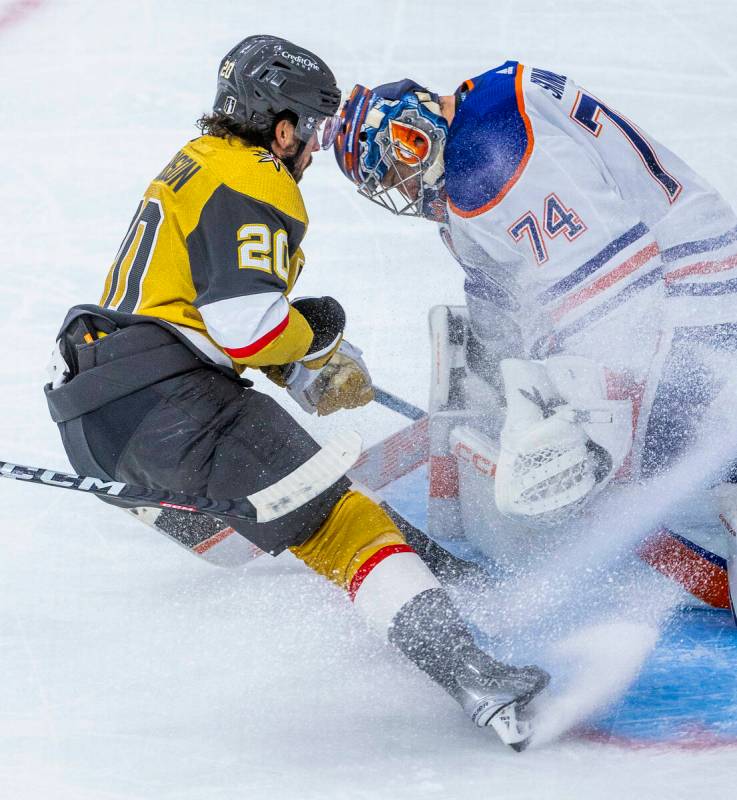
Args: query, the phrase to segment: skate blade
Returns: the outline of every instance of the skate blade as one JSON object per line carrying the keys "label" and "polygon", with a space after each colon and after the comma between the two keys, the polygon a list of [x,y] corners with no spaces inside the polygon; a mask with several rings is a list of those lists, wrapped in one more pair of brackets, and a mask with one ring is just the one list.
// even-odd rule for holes
{"label": "skate blade", "polygon": [[527,748],[532,738],[532,728],[529,721],[518,717],[517,703],[513,701],[499,708],[486,722],[486,726],[491,726],[504,744],[509,746],[517,752],[521,752]]}

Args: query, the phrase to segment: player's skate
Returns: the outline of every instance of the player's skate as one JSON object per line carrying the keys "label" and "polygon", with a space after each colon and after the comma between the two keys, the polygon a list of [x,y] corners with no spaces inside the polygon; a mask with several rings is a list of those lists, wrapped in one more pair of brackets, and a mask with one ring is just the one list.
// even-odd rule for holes
{"label": "player's skate", "polygon": [[443,589],[437,588],[421,592],[403,606],[393,618],[388,639],[413,662],[447,691],[479,727],[491,726],[503,742],[519,751],[525,748],[531,737],[531,724],[525,717],[525,709],[530,700],[547,686],[550,677],[545,671],[534,666],[516,668],[496,661],[476,646],[471,632]]}
{"label": "player's skate", "polygon": [[545,688],[549,680],[548,674],[536,666],[514,667],[496,661],[475,646],[471,645],[463,648],[456,654],[456,666],[454,672],[456,687],[454,695],[465,711],[479,727],[491,726],[503,742],[519,752],[529,744],[532,733],[531,721],[525,717],[526,706],[533,697]]}

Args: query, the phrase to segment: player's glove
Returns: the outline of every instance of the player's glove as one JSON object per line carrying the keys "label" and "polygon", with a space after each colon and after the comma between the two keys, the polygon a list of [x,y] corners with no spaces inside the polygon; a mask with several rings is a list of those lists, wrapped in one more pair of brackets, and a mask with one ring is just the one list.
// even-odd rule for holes
{"label": "player's glove", "polygon": [[274,381],[286,387],[291,397],[307,412],[325,416],[341,409],[355,408],[366,404],[372,400],[374,395],[369,372],[361,356],[363,352],[343,339],[330,361],[318,370],[309,368],[301,362],[265,369],[266,374]]}
{"label": "player's glove", "polygon": [[307,354],[301,359],[301,363],[309,369],[316,370],[320,369],[328,363],[341,343],[346,321],[345,313],[340,303],[329,295],[321,297],[307,297],[295,299],[291,304],[307,321],[313,333],[313,340]]}

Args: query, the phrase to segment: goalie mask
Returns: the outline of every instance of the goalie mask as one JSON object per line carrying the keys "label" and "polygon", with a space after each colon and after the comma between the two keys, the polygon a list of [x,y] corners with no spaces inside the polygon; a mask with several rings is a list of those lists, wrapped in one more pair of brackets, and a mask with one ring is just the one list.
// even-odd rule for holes
{"label": "goalie mask", "polygon": [[334,137],[334,152],[340,169],[358,188],[359,193],[397,215],[424,217],[436,221],[444,221],[446,217],[446,196],[444,186],[444,149],[449,125],[440,112],[438,97],[409,79],[394,83],[382,85],[372,90],[357,84],[341,111],[337,128],[326,135]]}

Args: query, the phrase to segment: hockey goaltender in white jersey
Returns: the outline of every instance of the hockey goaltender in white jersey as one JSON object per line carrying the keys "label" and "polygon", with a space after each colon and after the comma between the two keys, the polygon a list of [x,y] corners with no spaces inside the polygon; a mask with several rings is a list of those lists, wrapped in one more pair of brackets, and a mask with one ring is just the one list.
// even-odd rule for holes
{"label": "hockey goaltender in white jersey", "polygon": [[408,79],[369,90],[357,84],[342,113],[343,121],[334,143],[338,164],[363,195],[396,213],[438,221],[444,242],[465,273],[466,308],[437,307],[431,314],[434,371],[431,404],[430,529],[443,538],[460,529],[497,558],[519,558],[523,531],[562,527],[576,515],[594,513],[597,500],[625,482],[654,482],[691,463],[690,479],[681,481],[680,503],[672,504],[640,548],[643,557],[712,605],[729,605],[726,567],[731,555],[732,593],[736,591],[735,547],[737,427],[733,411],[737,397],[737,217],[719,194],[684,162],[603,101],[564,76],[511,61],[463,83],[453,96],[439,96]]}

